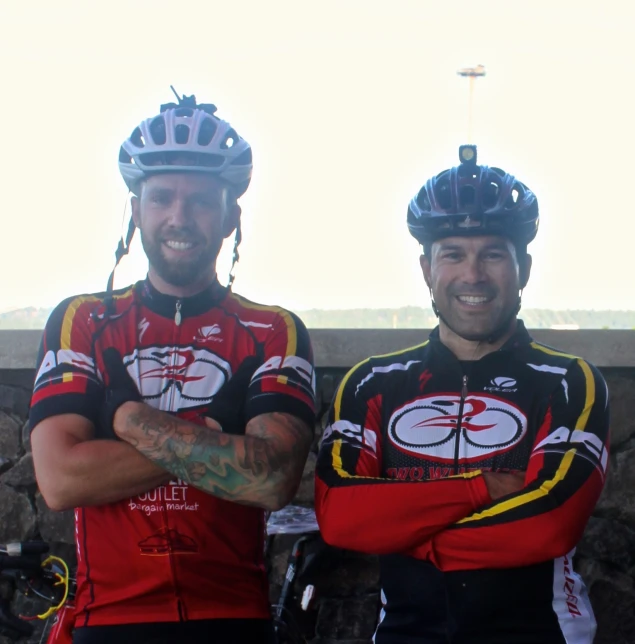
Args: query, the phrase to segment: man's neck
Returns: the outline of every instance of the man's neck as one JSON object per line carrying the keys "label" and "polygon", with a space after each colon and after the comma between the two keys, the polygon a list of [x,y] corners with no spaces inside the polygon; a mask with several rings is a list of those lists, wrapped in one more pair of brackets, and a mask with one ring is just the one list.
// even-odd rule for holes
{"label": "man's neck", "polygon": [[172,296],[179,298],[185,298],[194,296],[204,291],[217,282],[217,276],[214,270],[196,281],[184,286],[176,286],[165,281],[151,268],[148,270],[148,278],[153,287],[162,294]]}
{"label": "man's neck", "polygon": [[473,361],[478,360],[485,356],[498,350],[505,344],[514,333],[517,325],[517,320],[515,317],[510,323],[508,330],[492,343],[486,340],[478,341],[468,340],[458,335],[453,331],[441,320],[439,322],[439,339],[460,361]]}

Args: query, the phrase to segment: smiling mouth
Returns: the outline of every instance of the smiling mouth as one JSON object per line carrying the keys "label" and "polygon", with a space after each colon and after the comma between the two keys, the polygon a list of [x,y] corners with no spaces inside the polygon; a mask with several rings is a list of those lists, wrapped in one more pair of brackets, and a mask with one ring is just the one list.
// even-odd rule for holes
{"label": "smiling mouth", "polygon": [[196,245],[192,242],[188,242],[171,240],[168,240],[163,242],[167,247],[173,250],[180,251],[184,251],[192,249]]}
{"label": "smiling mouth", "polygon": [[467,305],[472,306],[477,306],[481,305],[486,304],[492,301],[493,297],[486,296],[466,295],[457,295],[456,298],[460,302]]}

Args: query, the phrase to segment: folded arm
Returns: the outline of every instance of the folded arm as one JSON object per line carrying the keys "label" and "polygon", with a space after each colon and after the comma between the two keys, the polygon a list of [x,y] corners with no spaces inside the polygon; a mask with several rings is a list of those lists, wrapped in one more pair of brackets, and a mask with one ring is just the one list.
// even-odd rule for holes
{"label": "folded arm", "polygon": [[571,551],[580,539],[603,488],[608,461],[609,447],[607,387],[599,371],[579,359],[566,375],[566,389],[563,385],[553,394],[532,451],[524,488],[457,522],[411,551],[412,556],[430,561],[442,570],[514,567],[528,565],[563,556]]}
{"label": "folded arm", "polygon": [[218,428],[197,425],[162,412],[142,403],[128,402],[119,408],[115,416],[114,428],[120,438],[129,443],[146,458],[185,481],[220,498],[269,510],[277,510],[287,504],[297,491],[312,439],[312,430],[306,422],[288,413],[267,413],[256,416],[247,423],[245,435],[225,434]]}

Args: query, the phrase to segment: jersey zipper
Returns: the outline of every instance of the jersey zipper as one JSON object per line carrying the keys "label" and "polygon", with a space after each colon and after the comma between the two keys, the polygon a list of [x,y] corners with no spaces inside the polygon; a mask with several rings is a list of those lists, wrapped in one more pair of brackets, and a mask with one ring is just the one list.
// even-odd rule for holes
{"label": "jersey zipper", "polygon": [[[170,548],[168,555],[175,597],[176,597],[177,609],[180,621],[187,621],[185,609],[181,595],[176,572],[176,564],[174,556]],[[181,309],[182,305],[180,299],[175,302],[175,308],[173,338],[173,347],[174,351],[172,361],[172,370],[176,370],[178,359],[178,353],[176,349],[179,339],[182,318]],[[171,385],[169,402],[167,411],[174,412],[175,383]],[[164,498],[163,503],[164,523],[169,534],[170,527],[166,503]],[[166,482],[166,487],[170,484]]]}
{"label": "jersey zipper", "polygon": [[458,474],[459,466],[459,452],[461,440],[461,428],[465,401],[468,393],[467,385],[468,381],[468,376],[463,374],[462,380],[461,397],[460,399],[459,410],[456,428],[455,448],[454,461],[454,474]]}

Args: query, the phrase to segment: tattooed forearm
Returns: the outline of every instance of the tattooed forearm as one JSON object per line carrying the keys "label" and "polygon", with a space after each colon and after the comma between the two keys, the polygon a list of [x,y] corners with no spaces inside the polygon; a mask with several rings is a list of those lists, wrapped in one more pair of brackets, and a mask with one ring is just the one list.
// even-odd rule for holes
{"label": "tattooed forearm", "polygon": [[134,407],[117,421],[123,425],[120,435],[148,458],[180,478],[220,498],[275,510],[289,502],[297,490],[311,442],[312,432],[304,422],[290,415],[282,413],[262,414],[249,422],[244,436],[225,434],[208,427],[196,425],[159,411],[143,404],[133,403]]}

